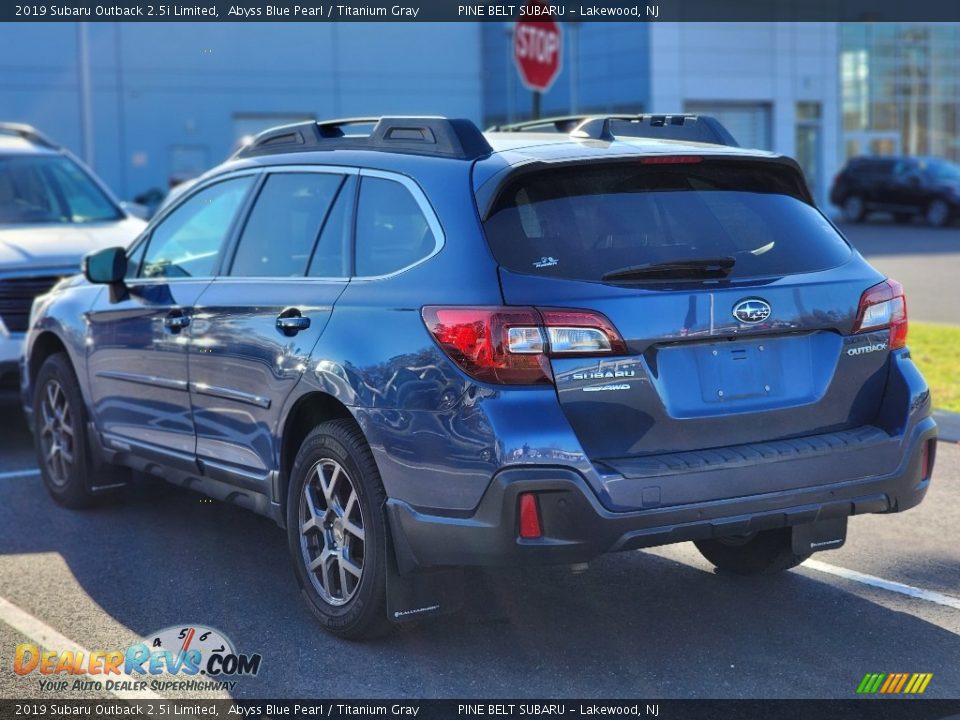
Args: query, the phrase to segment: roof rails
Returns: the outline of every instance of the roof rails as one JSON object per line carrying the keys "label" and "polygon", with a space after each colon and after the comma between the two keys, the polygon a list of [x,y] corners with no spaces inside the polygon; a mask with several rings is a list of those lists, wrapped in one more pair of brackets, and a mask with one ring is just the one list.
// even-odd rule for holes
{"label": "roof rails", "polygon": [[738,147],[738,143],[722,124],[714,117],[703,115],[678,113],[670,114],[577,115],[542,119],[492,127],[490,131],[511,132],[530,132],[541,131],[565,133],[576,139],[591,139],[611,142],[618,137],[641,137],[702,142]]}
{"label": "roof rails", "polygon": [[38,145],[53,149],[58,149],[61,147],[45,135],[28,124],[0,122],[0,134],[15,135]]}
{"label": "roof rails", "polygon": [[486,132],[554,132],[568,134],[590,116],[586,115],[571,115],[546,118],[492,126],[488,128]]}
{"label": "roof rails", "polygon": [[[490,154],[492,149],[480,130],[469,120],[438,117],[362,117],[332,120],[304,122],[266,130],[255,137],[251,143],[239,149],[234,158],[244,158],[276,153],[347,149],[383,151],[472,160]],[[355,126],[373,126],[369,132],[350,133]]]}

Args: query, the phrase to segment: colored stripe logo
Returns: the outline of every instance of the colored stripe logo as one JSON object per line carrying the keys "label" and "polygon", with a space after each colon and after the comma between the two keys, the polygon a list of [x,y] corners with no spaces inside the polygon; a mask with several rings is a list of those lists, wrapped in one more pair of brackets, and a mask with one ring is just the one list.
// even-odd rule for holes
{"label": "colored stripe logo", "polygon": [[933,673],[866,673],[856,690],[857,694],[923,694],[933,677]]}

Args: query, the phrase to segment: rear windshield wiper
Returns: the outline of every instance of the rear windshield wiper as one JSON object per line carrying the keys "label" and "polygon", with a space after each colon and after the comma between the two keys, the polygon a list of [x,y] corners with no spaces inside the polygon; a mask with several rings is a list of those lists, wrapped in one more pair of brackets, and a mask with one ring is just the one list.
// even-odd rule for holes
{"label": "rear windshield wiper", "polygon": [[602,277],[602,281],[624,281],[650,279],[675,279],[690,278],[694,279],[727,277],[736,263],[735,258],[727,257],[667,261],[626,267],[606,273]]}

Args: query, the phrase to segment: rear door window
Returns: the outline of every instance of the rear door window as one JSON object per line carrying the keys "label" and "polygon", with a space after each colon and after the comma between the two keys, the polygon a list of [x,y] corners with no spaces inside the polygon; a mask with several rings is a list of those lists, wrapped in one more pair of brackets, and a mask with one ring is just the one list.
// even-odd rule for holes
{"label": "rear door window", "polygon": [[850,247],[823,216],[803,199],[798,179],[789,170],[746,163],[706,162],[646,165],[638,163],[573,166],[521,175],[504,187],[484,225],[491,249],[500,265],[517,272],[598,282],[608,273],[639,265],[734,258],[731,278],[774,276],[820,270],[841,264],[851,255]]}
{"label": "rear door window", "polygon": [[350,270],[352,231],[352,214],[355,200],[356,176],[347,176],[340,188],[324,223],[307,272],[310,277],[333,278],[344,278],[349,276]]}
{"label": "rear door window", "polygon": [[301,277],[305,275],[319,235],[343,180],[343,175],[332,173],[273,173],[267,179],[257,198],[240,238],[230,271],[230,276],[253,277]]}

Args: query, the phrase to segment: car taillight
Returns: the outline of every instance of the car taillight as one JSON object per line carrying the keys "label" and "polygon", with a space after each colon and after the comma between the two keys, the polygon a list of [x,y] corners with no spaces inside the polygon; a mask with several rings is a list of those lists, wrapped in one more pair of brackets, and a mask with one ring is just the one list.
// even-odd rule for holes
{"label": "car taillight", "polygon": [[445,353],[469,375],[484,382],[500,384],[541,384],[554,382],[549,362],[549,357],[611,355],[626,354],[626,345],[619,333],[605,316],[591,311],[525,307],[445,307],[427,306],[422,309],[422,317],[427,327]]}
{"label": "car taillight", "polygon": [[861,295],[857,317],[853,330],[855,333],[872,331],[890,328],[889,348],[894,349],[905,347],[907,338],[908,322],[906,301],[901,284],[891,278],[869,288]]}

